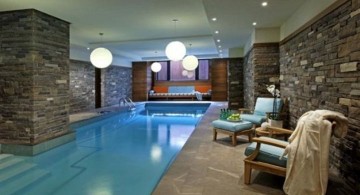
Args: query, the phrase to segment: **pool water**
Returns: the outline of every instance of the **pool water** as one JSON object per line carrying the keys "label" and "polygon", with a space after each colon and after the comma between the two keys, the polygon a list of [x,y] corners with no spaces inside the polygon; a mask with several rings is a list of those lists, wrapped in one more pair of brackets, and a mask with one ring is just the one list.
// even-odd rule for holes
{"label": "pool water", "polygon": [[[161,177],[183,146],[193,131],[209,105],[210,104],[169,104],[153,103],[140,106],[134,111],[114,114],[109,114],[109,117],[93,122],[88,122],[74,125],[76,132],[76,140],[34,157],[11,157],[32,168],[21,174],[11,179],[0,183],[0,194],[10,194],[8,193],[43,195],[48,194],[55,195],[66,194],[97,195],[126,194],[143,195],[151,194]],[[22,180],[27,181],[28,185],[22,186],[15,183]]]}

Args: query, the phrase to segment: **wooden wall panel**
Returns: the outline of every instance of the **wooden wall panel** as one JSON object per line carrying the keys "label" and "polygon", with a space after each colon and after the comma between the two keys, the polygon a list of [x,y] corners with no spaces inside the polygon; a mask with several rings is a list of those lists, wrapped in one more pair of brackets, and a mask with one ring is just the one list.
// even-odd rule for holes
{"label": "wooden wall panel", "polygon": [[211,71],[211,75],[212,95],[211,100],[214,101],[227,101],[228,99],[228,83],[227,72],[228,60],[224,59],[214,59],[212,60],[211,61],[211,68],[210,66]]}
{"label": "wooden wall panel", "polygon": [[132,91],[132,95],[133,101],[147,101],[148,99],[148,92],[151,88],[152,82],[152,75],[149,64],[146,62],[133,62],[132,71],[132,85],[133,83]]}

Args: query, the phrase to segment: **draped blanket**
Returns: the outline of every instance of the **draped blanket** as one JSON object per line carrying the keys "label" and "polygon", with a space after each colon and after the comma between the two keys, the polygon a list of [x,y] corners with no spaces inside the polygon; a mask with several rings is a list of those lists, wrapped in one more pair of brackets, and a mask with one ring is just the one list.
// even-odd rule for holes
{"label": "draped blanket", "polygon": [[295,195],[316,195],[325,194],[327,189],[328,179],[329,164],[328,160],[329,156],[329,148],[331,135],[333,134],[337,137],[342,137],[346,136],[348,123],[347,118],[342,114],[337,112],[326,110],[316,110],[307,112],[301,116],[294,131],[289,139],[289,144],[285,150],[284,155],[288,155],[286,178],[283,188],[286,194]]}

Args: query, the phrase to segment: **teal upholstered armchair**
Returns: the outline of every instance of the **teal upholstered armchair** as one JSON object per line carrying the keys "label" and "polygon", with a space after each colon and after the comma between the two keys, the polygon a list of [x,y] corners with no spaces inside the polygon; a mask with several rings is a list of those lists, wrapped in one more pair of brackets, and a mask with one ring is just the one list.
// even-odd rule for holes
{"label": "teal upholstered armchair", "polygon": [[[286,146],[289,144],[287,141],[278,140],[273,138],[267,137],[261,137],[252,139],[253,143],[252,143],[246,148],[245,153],[246,157],[244,161],[244,184],[250,184],[251,179],[251,175],[252,169],[255,169],[277,175],[285,177],[286,173],[287,157],[279,158],[282,157]],[[270,132],[279,132],[279,133],[291,135],[293,131],[286,129],[274,127],[266,127],[266,130]]]}
{"label": "teal upholstered armchair", "polygon": [[[242,108],[239,109],[241,115],[241,119],[252,123],[256,126],[260,126],[262,123],[266,121],[268,117],[267,115],[270,113],[274,112],[274,111],[279,114],[281,111],[283,104],[283,102],[281,98],[276,98],[275,100],[275,104],[274,103],[274,98],[270,98],[258,97],[256,101],[255,107],[254,111],[250,114],[246,114],[245,112],[251,110]],[[274,104],[275,106],[275,108],[274,109]]]}

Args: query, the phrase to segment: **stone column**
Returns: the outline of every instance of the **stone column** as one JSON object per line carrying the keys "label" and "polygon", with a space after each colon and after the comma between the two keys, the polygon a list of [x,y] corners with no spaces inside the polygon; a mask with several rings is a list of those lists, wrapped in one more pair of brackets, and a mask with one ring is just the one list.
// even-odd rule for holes
{"label": "stone column", "polygon": [[229,63],[228,68],[228,107],[235,110],[236,109],[245,107],[244,106],[244,95],[243,86],[244,88],[243,81],[243,58],[230,58],[228,62]]}
{"label": "stone column", "polygon": [[22,155],[34,155],[42,152],[74,139],[74,134],[70,131],[68,126],[69,122],[69,23],[33,9],[3,12],[0,13],[0,34],[1,40],[0,45],[0,137],[1,149],[3,153],[10,153]]}
{"label": "stone column", "polygon": [[279,65],[279,43],[255,43],[253,47],[248,53],[245,57],[244,62],[244,87],[245,107],[253,109],[255,105],[256,97],[272,97],[270,93],[267,91],[266,86],[267,85],[273,84],[279,81],[280,70]]}

